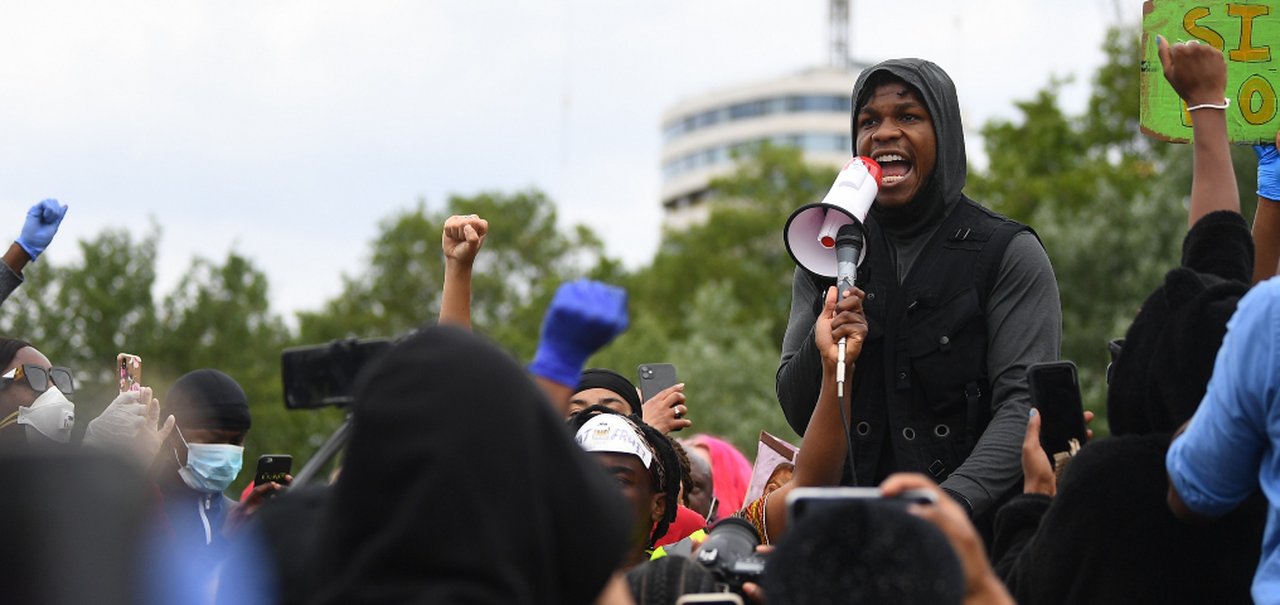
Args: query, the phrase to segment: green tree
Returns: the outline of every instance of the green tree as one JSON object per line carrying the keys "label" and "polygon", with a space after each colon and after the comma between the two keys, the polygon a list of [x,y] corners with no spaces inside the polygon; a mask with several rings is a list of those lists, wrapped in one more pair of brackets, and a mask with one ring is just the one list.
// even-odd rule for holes
{"label": "green tree", "polygon": [[476,214],[489,221],[490,231],[474,268],[472,315],[476,331],[487,334],[521,358],[530,357],[535,349],[541,317],[556,287],[564,281],[584,275],[593,268],[616,272],[617,263],[604,258],[602,242],[588,229],[579,225],[566,234],[560,225],[553,203],[541,192],[529,191],[512,194],[486,193],[468,197],[455,196],[439,211],[429,212],[423,204],[383,220],[366,272],[360,275],[344,277],[343,293],[325,304],[321,311],[299,313],[300,342],[319,342],[346,337],[395,336],[436,318],[445,270],[439,242],[444,221],[452,214]]}
{"label": "green tree", "polygon": [[[1101,415],[1094,429],[1105,433],[1105,369],[1108,361],[1107,340],[1122,337],[1144,299],[1178,263],[1187,219],[1186,206],[1190,188],[1191,148],[1154,141],[1139,132],[1139,44],[1137,30],[1115,26],[1108,31],[1103,47],[1108,61],[1094,74],[1088,108],[1081,116],[1068,116],[1059,107],[1060,80],[1053,80],[1030,100],[1015,104],[1021,115],[1017,121],[994,120],[982,128],[989,164],[985,172],[972,173],[966,193],[985,204],[1036,229],[1052,261],[1061,293],[1063,312],[1063,357],[1078,364],[1087,407]],[[1252,157],[1247,148],[1234,151],[1239,183],[1252,183]],[[1241,186],[1242,205],[1248,217],[1254,205],[1252,187]]]}
{"label": "green tree", "polygon": [[638,311],[653,314],[668,338],[679,339],[691,293],[701,285],[723,281],[730,297],[739,302],[734,314],[721,317],[723,326],[752,325],[764,319],[768,339],[778,347],[785,331],[790,302],[791,281],[795,265],[782,244],[782,229],[791,213],[802,204],[820,201],[829,190],[837,172],[829,167],[807,164],[797,148],[766,145],[753,148],[739,158],[737,170],[710,183],[718,199],[705,222],[682,230],[667,230],[651,265],[636,272],[627,283]]}
{"label": "green tree", "polygon": [[762,145],[740,156],[735,171],[711,183],[717,197],[706,222],[679,231],[667,230],[651,264],[622,279],[630,294],[631,329],[590,361],[588,365],[612,368],[632,377],[640,363],[667,362],[675,364],[681,380],[685,382],[694,432],[708,432],[724,436],[749,455],[753,455],[761,428],[788,439],[797,438],[784,420],[774,393],[774,380],[790,305],[791,283],[795,265],[782,244],[782,230],[789,215],[799,206],[821,200],[837,174],[832,168],[807,164],[797,148]]}
{"label": "green tree", "polygon": [[[94,418],[116,395],[115,361],[117,352],[148,350],[157,340],[158,318],[152,294],[155,279],[155,261],[159,235],[157,231],[137,242],[127,231],[107,229],[93,238],[79,241],[80,260],[59,267],[46,260],[27,267],[26,283],[6,303],[0,326],[3,333],[30,341],[56,364],[72,368],[76,383],[76,399],[80,419]],[[79,431],[88,420],[82,420]]]}
{"label": "green tree", "polygon": [[186,273],[161,306],[161,337],[145,355],[146,383],[166,387],[183,374],[198,368],[214,368],[226,373],[241,385],[249,401],[253,424],[246,443],[245,470],[236,482],[236,490],[252,480],[252,469],[258,455],[265,453],[289,453],[304,461],[341,420],[341,412],[328,411],[317,414],[287,411],[283,405],[280,353],[292,337],[281,318],[270,310],[268,278],[250,259],[231,251],[220,264],[204,258],[193,259]]}
{"label": "green tree", "polygon": [[628,346],[611,346],[591,360],[590,365],[612,368],[634,378],[636,369],[641,363],[660,361],[676,365],[680,380],[686,383],[687,402],[694,425],[688,432],[707,432],[726,438],[749,456],[754,456],[759,431],[764,430],[793,441],[796,436],[786,423],[774,394],[774,377],[779,360],[778,345],[769,333],[773,318],[758,317],[742,323],[726,324],[725,317],[742,315],[743,302],[732,295],[732,287],[729,281],[712,281],[701,285],[685,298],[677,338],[665,341],[652,322],[652,315],[641,313],[628,333],[632,338]]}

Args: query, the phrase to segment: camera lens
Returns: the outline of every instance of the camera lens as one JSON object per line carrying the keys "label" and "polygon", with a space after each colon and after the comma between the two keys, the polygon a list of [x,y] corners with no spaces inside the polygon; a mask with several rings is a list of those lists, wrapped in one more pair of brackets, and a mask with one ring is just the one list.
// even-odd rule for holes
{"label": "camera lens", "polygon": [[652,369],[646,366],[641,368],[641,376],[644,378],[652,378],[654,373]]}

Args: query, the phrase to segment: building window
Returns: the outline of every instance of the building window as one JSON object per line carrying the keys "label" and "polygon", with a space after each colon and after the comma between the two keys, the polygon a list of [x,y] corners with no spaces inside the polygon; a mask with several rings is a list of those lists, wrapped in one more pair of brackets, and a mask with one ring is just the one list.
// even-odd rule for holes
{"label": "building window", "polygon": [[805,152],[828,153],[851,153],[851,136],[828,133],[813,133],[790,133],[774,135],[764,139],[757,139],[735,142],[694,151],[664,163],[662,167],[663,180],[669,180],[687,172],[726,163],[732,160],[734,155],[748,152],[751,148],[767,141],[776,146],[798,147]]}
{"label": "building window", "polygon": [[670,141],[697,130],[714,126],[721,123],[784,113],[821,112],[847,113],[851,112],[851,100],[847,96],[825,95],[790,95],[792,96],[773,97],[734,104],[727,107],[718,108],[683,117],[667,125],[663,130],[664,141]]}

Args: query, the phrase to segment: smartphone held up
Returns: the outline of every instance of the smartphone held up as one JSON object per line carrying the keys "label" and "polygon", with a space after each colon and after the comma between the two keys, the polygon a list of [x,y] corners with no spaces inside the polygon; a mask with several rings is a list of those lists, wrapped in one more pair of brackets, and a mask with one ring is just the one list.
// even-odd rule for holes
{"label": "smartphone held up", "polygon": [[1042,448],[1056,469],[1060,464],[1060,459],[1071,456],[1082,447],[1087,439],[1087,427],[1084,421],[1084,412],[1076,367],[1073,362],[1065,360],[1033,364],[1027,368],[1027,380],[1032,405],[1041,417],[1040,440]]}
{"label": "smartphone held up", "polygon": [[121,352],[117,356],[117,366],[119,378],[119,392],[137,391],[141,388],[142,374],[142,358],[138,355]]}

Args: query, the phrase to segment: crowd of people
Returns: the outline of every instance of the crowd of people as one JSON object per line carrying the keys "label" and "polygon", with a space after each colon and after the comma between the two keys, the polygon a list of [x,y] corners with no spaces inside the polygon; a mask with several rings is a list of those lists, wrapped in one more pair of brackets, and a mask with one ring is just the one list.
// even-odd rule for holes
{"label": "crowd of people", "polygon": [[[525,367],[471,329],[472,273],[490,228],[482,216],[451,216],[442,229],[445,278],[438,320],[400,340],[360,372],[339,469],[326,480],[296,485],[287,473],[230,498],[225,492],[242,472],[245,439],[253,424],[247,398],[234,377],[214,368],[191,368],[158,399],[150,387],[127,384],[75,442],[75,370],[58,366],[20,335],[0,340],[0,473],[9,488],[0,505],[11,523],[0,576],[13,603],[715,603],[1280,603],[1280,281],[1280,158],[1274,145],[1257,146],[1259,202],[1252,228],[1241,214],[1225,118],[1226,63],[1212,46],[1157,40],[1164,76],[1187,105],[1194,132],[1193,181],[1181,260],[1141,304],[1108,369],[1107,410],[1111,435],[1064,454],[1044,451],[1039,434],[1055,415],[1030,401],[1027,367],[1058,359],[1063,318],[1051,260],[1032,228],[990,211],[964,194],[967,161],[955,86],[938,65],[917,59],[890,60],[863,70],[852,91],[853,153],[878,162],[883,177],[866,225],[866,256],[853,287],[797,269],[776,383],[779,408],[804,441],[798,453],[752,492],[753,464],[728,442],[696,431],[683,382],[646,396],[616,369],[587,367],[588,360],[628,328],[627,295],[621,288],[585,279],[564,283],[549,304],[534,359]],[[32,207],[0,270],[0,302],[23,283],[23,269],[51,244],[68,208],[48,199]]]}

